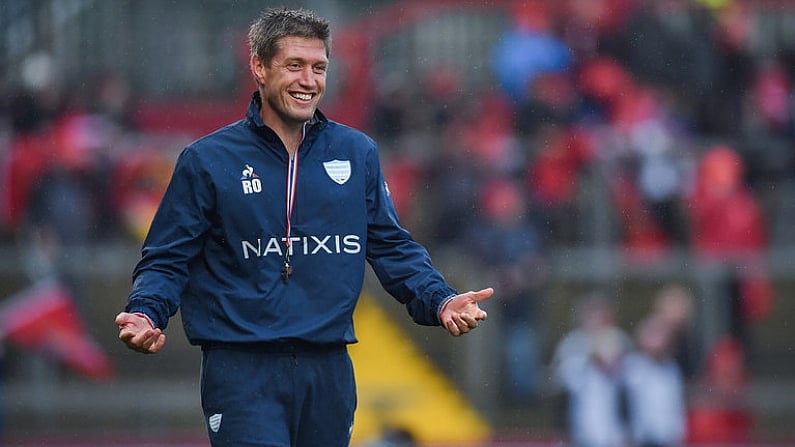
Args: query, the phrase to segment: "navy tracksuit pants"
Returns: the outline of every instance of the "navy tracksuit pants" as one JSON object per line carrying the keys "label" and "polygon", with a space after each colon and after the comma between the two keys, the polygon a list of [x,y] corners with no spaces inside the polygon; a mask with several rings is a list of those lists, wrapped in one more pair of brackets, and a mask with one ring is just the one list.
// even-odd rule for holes
{"label": "navy tracksuit pants", "polygon": [[345,346],[323,346],[289,343],[272,344],[215,344],[203,346],[201,381],[201,402],[212,447],[345,447],[349,445],[357,397],[352,363]]}

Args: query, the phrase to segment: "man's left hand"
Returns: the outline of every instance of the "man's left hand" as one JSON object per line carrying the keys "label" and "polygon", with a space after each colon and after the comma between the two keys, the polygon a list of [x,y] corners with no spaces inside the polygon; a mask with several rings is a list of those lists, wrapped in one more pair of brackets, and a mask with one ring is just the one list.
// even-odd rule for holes
{"label": "man's left hand", "polygon": [[478,303],[492,296],[495,291],[491,288],[487,288],[476,292],[472,291],[457,295],[448,301],[443,308],[440,314],[440,321],[443,327],[453,336],[459,336],[467,333],[478,326],[479,321],[487,319],[487,313],[479,307]]}

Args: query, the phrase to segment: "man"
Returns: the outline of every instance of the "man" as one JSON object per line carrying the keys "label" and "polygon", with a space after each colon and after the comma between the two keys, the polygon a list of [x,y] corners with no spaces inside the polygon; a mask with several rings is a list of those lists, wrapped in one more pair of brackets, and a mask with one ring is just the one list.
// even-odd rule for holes
{"label": "man", "polygon": [[251,48],[250,68],[257,85],[245,119],[225,127],[189,145],[178,158],[172,178],[143,247],[141,259],[133,273],[133,286],[125,310],[116,317],[120,338],[130,349],[152,354],[164,347],[166,322],[180,308],[187,340],[202,347],[202,405],[212,446],[273,446],[286,447],[347,446],[350,440],[356,397],[353,369],[345,345],[356,342],[352,314],[361,291],[367,260],[385,289],[400,302],[419,325],[442,325],[453,337],[467,333],[488,316],[477,304],[493,294],[492,288],[458,294],[432,265],[427,252],[400,225],[380,168],[376,144],[365,134],[327,119],[317,108],[325,90],[330,44],[329,23],[306,10],[269,9],[251,26],[249,36]]}

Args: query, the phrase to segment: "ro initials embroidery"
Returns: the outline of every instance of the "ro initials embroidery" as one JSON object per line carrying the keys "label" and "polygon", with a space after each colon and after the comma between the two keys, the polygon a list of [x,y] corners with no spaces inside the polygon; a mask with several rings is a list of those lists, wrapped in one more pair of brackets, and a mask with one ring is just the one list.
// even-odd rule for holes
{"label": "ro initials embroidery", "polygon": [[246,164],[244,169],[242,170],[240,179],[244,195],[246,194],[258,193],[262,191],[262,185],[258,175],[254,172],[254,168],[250,165]]}

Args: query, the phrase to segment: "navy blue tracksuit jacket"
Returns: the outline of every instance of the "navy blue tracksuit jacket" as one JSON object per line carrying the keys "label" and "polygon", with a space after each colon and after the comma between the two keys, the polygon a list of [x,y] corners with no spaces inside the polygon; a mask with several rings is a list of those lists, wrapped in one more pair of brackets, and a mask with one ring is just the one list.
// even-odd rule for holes
{"label": "navy blue tracksuit jacket", "polygon": [[125,310],[147,314],[157,327],[165,328],[169,318],[181,309],[185,333],[192,344],[211,342],[265,342],[288,340],[336,344],[356,342],[352,315],[363,285],[367,260],[386,290],[406,307],[413,320],[422,325],[439,325],[437,313],[442,302],[456,292],[432,265],[428,253],[400,225],[381,170],[375,141],[361,132],[328,119],[319,112],[305,128],[305,137],[297,153],[298,165],[296,190],[291,218],[291,264],[295,270],[287,282],[282,280],[287,222],[286,192],[290,161],[281,140],[259,117],[260,98],[255,92],[245,118],[191,143],[179,156],[173,176],[154,219],[142,250],[142,256],[133,273],[133,287]]}

